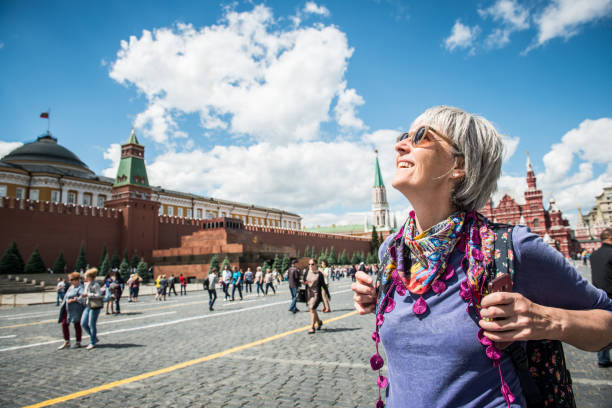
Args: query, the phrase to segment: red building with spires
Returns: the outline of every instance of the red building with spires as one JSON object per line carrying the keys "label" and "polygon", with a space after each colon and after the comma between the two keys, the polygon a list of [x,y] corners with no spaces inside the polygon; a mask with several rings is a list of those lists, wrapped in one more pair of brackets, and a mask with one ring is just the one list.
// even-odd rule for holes
{"label": "red building with spires", "polygon": [[491,199],[480,212],[494,222],[528,226],[532,232],[537,233],[549,244],[561,252],[565,257],[569,257],[578,251],[576,244],[572,239],[572,233],[567,220],[563,218],[562,213],[558,208],[553,198],[549,202],[549,207],[545,209],[543,203],[543,195],[542,190],[537,189],[536,179],[531,162],[527,153],[527,189],[524,193],[524,204],[519,204],[506,193],[495,207]]}

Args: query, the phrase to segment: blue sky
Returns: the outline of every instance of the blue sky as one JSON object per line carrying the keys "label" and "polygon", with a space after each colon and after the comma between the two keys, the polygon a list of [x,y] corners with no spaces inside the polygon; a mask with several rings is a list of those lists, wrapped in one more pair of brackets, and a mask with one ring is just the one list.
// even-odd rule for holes
{"label": "blue sky", "polygon": [[508,152],[497,197],[506,192],[520,199],[524,188],[525,150],[529,150],[546,202],[552,195],[572,222],[579,202],[586,211],[604,186],[612,185],[612,149],[601,149],[612,144],[612,0],[505,0],[472,2],[360,1],[278,1],[223,3],[195,1],[2,1],[0,5],[0,156],[46,131],[47,123],[38,114],[51,108],[51,132],[98,173],[113,176],[120,144],[126,140],[133,124],[146,151],[150,182],[169,188],[287,209],[303,214],[306,225],[359,222],[370,212],[374,148],[378,148],[392,210],[403,218],[409,206],[390,186],[393,170],[392,140],[425,108],[440,104],[453,105],[487,117],[506,137]]}

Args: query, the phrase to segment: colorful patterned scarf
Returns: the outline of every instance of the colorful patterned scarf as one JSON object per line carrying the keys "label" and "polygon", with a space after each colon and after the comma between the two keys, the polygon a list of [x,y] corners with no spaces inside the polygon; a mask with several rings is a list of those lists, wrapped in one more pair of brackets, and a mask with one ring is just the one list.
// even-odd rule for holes
{"label": "colorful patterned scarf", "polygon": [[455,247],[462,229],[465,216],[465,213],[456,213],[425,231],[418,234],[414,217],[409,217],[403,229],[404,233],[404,243],[408,247],[413,258],[413,262],[410,268],[410,275],[409,280],[401,274],[400,275],[407,289],[414,294],[423,294],[427,292],[432,284],[446,269],[447,259]]}

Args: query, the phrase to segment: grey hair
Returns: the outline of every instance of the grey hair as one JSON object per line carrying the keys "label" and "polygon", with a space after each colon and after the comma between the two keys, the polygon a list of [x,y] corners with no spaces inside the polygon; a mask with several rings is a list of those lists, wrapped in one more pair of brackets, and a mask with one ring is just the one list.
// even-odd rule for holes
{"label": "grey hair", "polygon": [[482,116],[474,115],[455,107],[443,106],[436,106],[428,109],[415,119],[411,128],[423,125],[427,125],[450,138],[455,144],[452,149],[453,154],[463,156],[465,176],[456,184],[451,196],[451,201],[454,207],[462,211],[478,210],[482,208],[497,189],[497,181],[500,176],[504,148],[501,136],[490,122]]}

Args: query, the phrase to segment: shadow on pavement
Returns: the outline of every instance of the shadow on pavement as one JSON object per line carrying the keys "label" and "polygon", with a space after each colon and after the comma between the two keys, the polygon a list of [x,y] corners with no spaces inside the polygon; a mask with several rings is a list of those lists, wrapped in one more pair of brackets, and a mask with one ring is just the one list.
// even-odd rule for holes
{"label": "shadow on pavement", "polygon": [[119,343],[115,344],[111,343],[104,343],[96,345],[96,348],[101,348],[99,349],[105,348],[120,349],[124,348],[143,347],[143,345],[139,344],[123,343],[119,344]]}
{"label": "shadow on pavement", "polygon": [[323,332],[339,332],[352,331],[361,330],[361,328],[328,328],[324,326],[323,326],[321,330]]}

